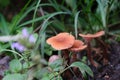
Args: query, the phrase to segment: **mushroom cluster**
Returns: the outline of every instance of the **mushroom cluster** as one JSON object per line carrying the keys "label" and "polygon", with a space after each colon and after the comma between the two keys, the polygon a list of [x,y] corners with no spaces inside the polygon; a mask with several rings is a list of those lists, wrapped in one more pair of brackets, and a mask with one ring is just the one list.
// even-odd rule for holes
{"label": "mushroom cluster", "polygon": [[[76,40],[74,36],[66,32],[64,32],[60,33],[55,36],[48,38],[46,42],[54,48],[54,49],[59,50],[65,51],[65,50],[74,52],[78,52],[85,49],[86,47],[87,49],[87,55],[90,62],[93,66],[97,67],[96,63],[95,65],[93,58],[92,60],[91,51],[91,47],[90,43],[92,39],[99,37],[105,34],[105,32],[104,31],[100,31],[94,34],[85,34],[87,35],[83,34],[80,34],[78,35],[85,39],[85,44],[84,42],[80,40]],[[76,54],[73,54],[73,56],[76,56]]]}
{"label": "mushroom cluster", "polygon": [[62,33],[60,33],[55,36],[48,38],[46,42],[51,45],[54,49],[59,50],[63,50],[68,49],[72,51],[79,51],[84,49],[88,46],[84,45],[84,43],[83,42],[79,40],[75,40],[75,37],[72,35],[68,33],[64,32]]}
{"label": "mushroom cluster", "polygon": [[[48,38],[46,42],[51,45],[54,49],[58,50],[62,50],[62,54],[61,54],[63,58],[67,61],[67,64],[71,64],[73,62],[77,60],[77,56],[76,52],[78,52],[85,49],[87,46],[88,45],[86,45],[80,40],[76,40],[74,36],[66,32],[62,32],[64,33],[60,33],[55,36]],[[71,59],[69,56],[69,53],[70,51],[74,53],[71,55]]]}

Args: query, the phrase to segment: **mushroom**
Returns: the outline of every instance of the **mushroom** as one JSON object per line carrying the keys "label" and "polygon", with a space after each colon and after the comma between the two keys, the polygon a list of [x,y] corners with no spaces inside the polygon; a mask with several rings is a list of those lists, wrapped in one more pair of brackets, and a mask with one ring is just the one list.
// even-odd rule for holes
{"label": "mushroom", "polygon": [[85,44],[80,40],[75,40],[74,44],[73,45],[69,50],[75,52],[77,52],[83,50],[87,47],[87,45],[83,45]]}
{"label": "mushroom", "polygon": [[[50,57],[48,61],[49,66],[50,65],[56,61],[57,60],[61,58],[57,55],[53,55],[51,56]],[[50,67],[47,68],[49,69],[47,70],[52,71],[52,68]]]}
{"label": "mushroom", "polygon": [[57,35],[50,38],[48,38],[46,42],[51,45],[54,49],[59,50],[63,50],[61,51],[62,53],[62,57],[64,57],[64,58],[69,64],[69,54],[67,53],[69,53],[68,49],[72,47],[74,43],[75,39],[74,36],[73,36],[70,34],[66,32],[64,32],[57,34]]}
{"label": "mushroom", "polygon": [[100,31],[94,34],[80,34],[78,35],[82,37],[88,42],[89,42],[94,38],[100,37],[101,36],[105,34],[105,32],[104,31]]}
{"label": "mushroom", "polygon": [[70,48],[68,49],[73,52],[74,52],[72,55],[70,62],[71,63],[72,63],[77,60],[77,52],[78,52],[85,49],[87,46],[88,45],[84,45],[84,43],[80,40],[75,40],[73,46]]}
{"label": "mushroom", "polygon": [[75,40],[74,36],[71,35],[71,34],[64,32],[62,33],[60,33],[55,36],[52,37],[47,39],[47,43],[51,45],[54,49],[58,50],[62,50],[67,49],[73,46]]}
{"label": "mushroom", "polygon": [[61,58],[57,55],[53,55],[50,57],[48,62],[51,63],[52,63],[58,59],[59,59]]}
{"label": "mushroom", "polygon": [[100,31],[94,34],[85,34],[87,35],[83,34],[79,34],[79,36],[83,37],[85,40],[87,44],[87,55],[90,62],[93,66],[97,67],[98,66],[94,61],[91,55],[91,44],[90,43],[92,39],[99,37],[105,34],[105,32],[104,31]]}

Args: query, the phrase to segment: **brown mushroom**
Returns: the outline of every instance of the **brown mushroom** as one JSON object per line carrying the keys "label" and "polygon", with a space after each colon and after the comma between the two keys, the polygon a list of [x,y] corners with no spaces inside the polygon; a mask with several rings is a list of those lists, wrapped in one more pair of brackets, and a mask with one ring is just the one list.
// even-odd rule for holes
{"label": "brown mushroom", "polygon": [[104,31],[100,31],[94,34],[85,34],[87,35],[83,34],[79,34],[79,36],[83,37],[85,40],[87,44],[87,55],[89,60],[93,66],[97,67],[98,66],[94,61],[91,55],[91,44],[90,43],[93,38],[96,38],[101,36],[105,34],[105,32]]}
{"label": "brown mushroom", "polygon": [[47,39],[47,43],[51,45],[54,49],[58,50],[62,50],[67,49],[73,46],[75,40],[74,36],[71,35],[71,34],[64,32],[62,33],[60,33],[55,36],[51,37],[52,38]]}
{"label": "brown mushroom", "polygon": [[77,55],[78,56],[77,52],[78,52],[85,49],[87,46],[88,45],[84,45],[84,43],[80,40],[75,40],[75,41],[72,47],[68,49],[74,53],[71,55],[70,63],[72,63],[78,60],[77,57],[78,59]]}
{"label": "brown mushroom", "polygon": [[80,51],[86,48],[87,46],[88,45],[84,45],[84,43],[80,40],[75,40],[74,44],[73,45],[69,50],[76,52]]}
{"label": "brown mushroom", "polygon": [[100,37],[101,36],[105,34],[105,32],[104,31],[100,31],[94,34],[80,34],[78,35],[82,37],[86,39],[84,40],[90,41],[94,38]]}

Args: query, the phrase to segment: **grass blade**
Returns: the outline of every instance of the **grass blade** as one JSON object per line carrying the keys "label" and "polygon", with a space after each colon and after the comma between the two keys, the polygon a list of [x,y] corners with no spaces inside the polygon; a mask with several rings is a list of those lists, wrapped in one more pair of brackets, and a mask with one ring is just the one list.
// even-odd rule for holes
{"label": "grass blade", "polygon": [[77,38],[78,30],[77,32],[78,26],[78,18],[80,11],[78,11],[75,16],[74,23],[75,35],[76,39]]}
{"label": "grass blade", "polygon": [[5,19],[1,13],[0,16],[1,20],[0,20],[2,25],[1,29],[3,30],[0,31],[3,31],[3,34],[8,35],[9,33],[7,22],[6,23]]}
{"label": "grass blade", "polygon": [[[38,0],[38,2],[35,9],[33,17],[33,21],[35,19],[37,10],[41,1],[42,0]],[[34,21],[32,24],[32,27],[34,27]]]}

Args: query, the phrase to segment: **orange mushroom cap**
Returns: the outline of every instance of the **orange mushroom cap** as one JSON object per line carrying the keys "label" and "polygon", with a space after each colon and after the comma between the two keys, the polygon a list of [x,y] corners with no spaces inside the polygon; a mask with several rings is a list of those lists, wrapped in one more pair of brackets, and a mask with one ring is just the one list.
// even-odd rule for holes
{"label": "orange mushroom cap", "polygon": [[74,36],[71,35],[71,34],[64,32],[62,33],[60,33],[55,36],[51,37],[52,38],[47,39],[47,43],[51,45],[54,49],[58,50],[62,50],[67,49],[73,46],[75,40]]}
{"label": "orange mushroom cap", "polygon": [[83,50],[88,46],[86,44],[85,46],[83,42],[79,40],[75,40],[74,44],[73,45],[70,49],[71,51],[75,51],[75,52]]}
{"label": "orange mushroom cap", "polygon": [[99,37],[105,34],[105,32],[104,31],[100,31],[94,34],[80,34],[78,35],[86,39],[91,40],[91,39]]}

